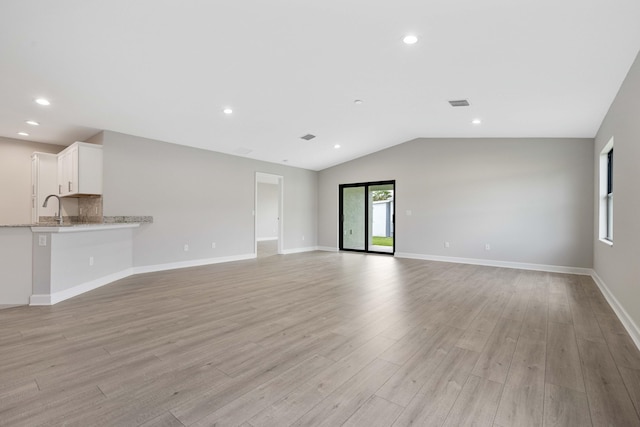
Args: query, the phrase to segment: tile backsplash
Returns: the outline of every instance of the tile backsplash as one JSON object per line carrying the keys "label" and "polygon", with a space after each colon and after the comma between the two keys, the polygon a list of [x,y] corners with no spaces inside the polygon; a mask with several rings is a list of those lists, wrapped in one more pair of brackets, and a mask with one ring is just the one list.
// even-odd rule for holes
{"label": "tile backsplash", "polygon": [[[63,216],[63,223],[68,224],[86,224],[103,223],[103,201],[102,196],[92,196],[88,197],[83,197],[75,198],[77,201],[78,211],[78,215],[68,216]],[[56,218],[51,216],[39,216],[39,223],[52,224],[56,223]]]}
{"label": "tile backsplash", "polygon": [[83,197],[78,199],[78,217],[79,222],[84,223],[103,223],[103,201],[102,196],[96,196],[94,197]]}
{"label": "tile backsplash", "polygon": [[[76,199],[78,204],[78,216],[63,216],[63,223],[68,224],[86,224],[103,223],[103,203],[102,196],[92,196],[88,197],[81,197]],[[56,223],[56,218],[49,216],[40,216],[39,223]]]}

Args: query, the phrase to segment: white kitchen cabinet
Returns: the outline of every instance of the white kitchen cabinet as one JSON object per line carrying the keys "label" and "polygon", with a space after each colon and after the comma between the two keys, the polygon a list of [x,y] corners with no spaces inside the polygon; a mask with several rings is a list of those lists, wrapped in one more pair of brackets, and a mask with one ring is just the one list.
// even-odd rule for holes
{"label": "white kitchen cabinet", "polygon": [[81,142],[76,142],[58,154],[57,162],[58,176],[58,195],[63,196],[102,195],[102,176],[103,172],[102,149],[101,145],[92,144]]}
{"label": "white kitchen cabinet", "polygon": [[53,216],[57,215],[58,203],[49,203],[47,208],[43,208],[42,206],[46,197],[52,194],[58,194],[57,177],[57,156],[53,154],[36,152],[31,155],[32,165],[32,184],[31,188],[32,222],[37,224],[40,216]]}

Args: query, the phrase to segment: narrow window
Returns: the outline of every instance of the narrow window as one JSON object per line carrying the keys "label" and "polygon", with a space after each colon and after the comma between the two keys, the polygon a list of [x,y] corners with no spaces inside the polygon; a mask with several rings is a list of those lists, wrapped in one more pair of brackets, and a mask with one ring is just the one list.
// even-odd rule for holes
{"label": "narrow window", "polygon": [[600,153],[599,186],[599,239],[604,243],[612,245],[613,241],[613,213],[614,187],[613,183],[614,145],[614,141],[612,137]]}
{"label": "narrow window", "polygon": [[607,183],[606,206],[606,239],[613,242],[613,155],[614,151],[612,147],[607,154]]}

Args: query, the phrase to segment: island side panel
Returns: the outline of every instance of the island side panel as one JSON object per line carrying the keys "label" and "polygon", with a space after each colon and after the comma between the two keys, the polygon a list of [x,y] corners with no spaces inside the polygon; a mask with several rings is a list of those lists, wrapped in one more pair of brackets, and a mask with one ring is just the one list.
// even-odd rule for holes
{"label": "island side panel", "polygon": [[50,304],[50,300],[51,262],[51,233],[32,233],[33,271],[32,269],[33,285],[33,295],[30,301],[30,305],[46,305]]}
{"label": "island side panel", "polygon": [[24,305],[29,303],[29,298],[32,293],[32,234],[30,228],[26,227],[0,227],[0,305]]}
{"label": "island side panel", "polygon": [[84,232],[64,233],[52,233],[51,260],[51,282],[50,292],[54,303],[90,290],[131,274],[133,256],[132,229],[105,229]]}

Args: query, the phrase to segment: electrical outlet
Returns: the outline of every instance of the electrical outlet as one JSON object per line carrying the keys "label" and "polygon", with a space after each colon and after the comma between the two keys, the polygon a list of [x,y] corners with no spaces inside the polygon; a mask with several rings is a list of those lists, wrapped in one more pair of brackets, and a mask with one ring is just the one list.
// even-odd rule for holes
{"label": "electrical outlet", "polygon": [[39,235],[38,242],[40,247],[41,246],[47,246],[47,236],[45,235]]}
{"label": "electrical outlet", "polygon": [[186,244],[184,246],[184,251],[187,252],[189,251],[189,246],[190,245]]}
{"label": "electrical outlet", "polygon": [[485,249],[486,251],[490,251],[491,249],[491,247],[489,243],[486,243],[485,245]]}
{"label": "electrical outlet", "polygon": [[89,258],[89,266],[93,266],[94,264],[94,258],[95,257],[91,256]]}
{"label": "electrical outlet", "polygon": [[444,243],[444,247],[446,248],[450,248],[450,242],[446,241]]}
{"label": "electrical outlet", "polygon": [[216,248],[216,243],[214,242],[211,243],[211,248],[214,249]]}

